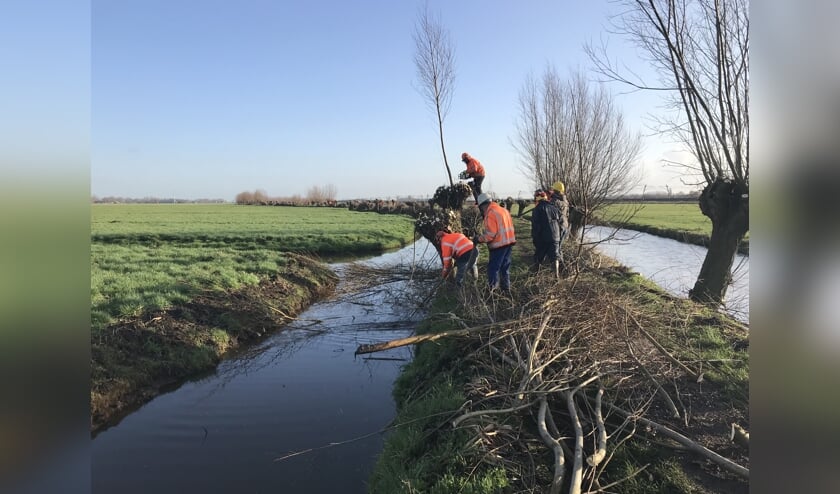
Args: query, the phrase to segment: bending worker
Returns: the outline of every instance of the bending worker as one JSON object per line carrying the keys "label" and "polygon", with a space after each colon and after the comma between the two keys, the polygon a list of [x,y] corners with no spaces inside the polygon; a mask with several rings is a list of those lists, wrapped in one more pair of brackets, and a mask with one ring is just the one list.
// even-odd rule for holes
{"label": "bending worker", "polygon": [[491,290],[499,286],[506,292],[510,292],[510,269],[512,262],[512,247],[516,243],[514,227],[510,214],[506,209],[491,201],[489,195],[483,193],[476,199],[484,220],[484,233],[473,240],[482,243],[487,243],[489,251],[488,272],[488,280]]}
{"label": "bending worker", "polygon": [[449,233],[439,230],[436,234],[436,240],[439,246],[442,257],[443,265],[442,277],[445,279],[450,275],[452,269],[453,261],[455,261],[456,273],[455,281],[457,286],[462,286],[464,277],[467,271],[472,271],[473,276],[477,278],[477,269],[476,262],[478,254],[478,250],[474,248],[473,242],[461,233]]}
{"label": "bending worker", "polygon": [[481,163],[466,152],[461,154],[461,159],[466,165],[466,170],[461,173],[461,178],[472,178],[472,181],[468,182],[473,192],[474,199],[478,202],[478,197],[482,192],[482,186],[485,176],[485,170]]}

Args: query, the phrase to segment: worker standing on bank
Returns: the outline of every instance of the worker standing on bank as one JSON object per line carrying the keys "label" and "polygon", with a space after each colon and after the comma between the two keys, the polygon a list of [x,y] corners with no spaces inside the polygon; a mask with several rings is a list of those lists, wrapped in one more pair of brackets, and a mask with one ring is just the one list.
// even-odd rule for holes
{"label": "worker standing on bank", "polygon": [[558,210],[560,214],[560,224],[561,230],[559,244],[559,262],[561,270],[565,273],[566,267],[562,252],[562,243],[568,235],[570,230],[569,217],[569,203],[565,193],[565,186],[563,182],[558,180],[552,186],[552,192],[549,200]]}
{"label": "worker standing on bank", "polygon": [[533,269],[535,273],[546,258],[553,263],[555,276],[560,279],[560,245],[562,225],[560,211],[554,204],[549,201],[546,192],[542,190],[536,190],[534,199],[536,204],[532,216],[532,240],[535,248]]}
{"label": "worker standing on bank", "polygon": [[440,248],[443,265],[442,277],[445,279],[449,276],[452,270],[454,261],[456,274],[455,278],[455,282],[458,287],[463,286],[463,280],[467,271],[471,271],[474,277],[478,276],[476,263],[478,252],[474,247],[473,242],[461,233],[451,233],[439,230],[436,234],[436,240]]}
{"label": "worker standing on bank", "polygon": [[510,269],[512,262],[512,247],[516,243],[514,227],[510,213],[504,208],[492,201],[488,194],[481,193],[476,200],[484,219],[484,233],[472,241],[479,243],[487,243],[489,252],[489,259],[487,268],[489,286],[491,290],[499,287],[505,292],[510,292]]}
{"label": "worker standing on bank", "polygon": [[472,178],[472,181],[468,182],[473,192],[474,199],[478,202],[478,197],[482,192],[482,186],[485,176],[485,170],[481,163],[466,152],[461,154],[461,159],[465,164],[467,168],[460,174],[459,178]]}

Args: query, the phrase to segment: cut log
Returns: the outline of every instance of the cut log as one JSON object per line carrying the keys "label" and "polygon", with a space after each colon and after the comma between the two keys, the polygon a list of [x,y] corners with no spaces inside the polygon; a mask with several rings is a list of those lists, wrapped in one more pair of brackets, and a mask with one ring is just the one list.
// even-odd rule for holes
{"label": "cut log", "polygon": [[355,355],[371,353],[382,351],[427,341],[434,341],[443,338],[465,336],[475,332],[491,329],[500,325],[494,324],[488,324],[459,330],[447,331],[438,333],[418,335],[410,337],[392,340],[384,342],[372,344],[365,344],[358,346]]}

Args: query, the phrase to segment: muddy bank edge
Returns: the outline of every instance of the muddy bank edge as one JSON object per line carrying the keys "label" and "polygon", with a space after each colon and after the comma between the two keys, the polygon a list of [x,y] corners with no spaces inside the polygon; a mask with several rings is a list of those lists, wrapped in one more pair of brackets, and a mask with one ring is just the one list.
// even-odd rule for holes
{"label": "muddy bank edge", "polygon": [[288,264],[271,279],[233,291],[208,291],[201,293],[186,304],[163,311],[156,311],[111,325],[91,337],[91,432],[96,433],[160,393],[162,388],[178,383],[191,376],[214,368],[229,351],[254,342],[278,330],[317,299],[327,294],[334,288],[338,278],[328,266],[306,256],[290,254]]}

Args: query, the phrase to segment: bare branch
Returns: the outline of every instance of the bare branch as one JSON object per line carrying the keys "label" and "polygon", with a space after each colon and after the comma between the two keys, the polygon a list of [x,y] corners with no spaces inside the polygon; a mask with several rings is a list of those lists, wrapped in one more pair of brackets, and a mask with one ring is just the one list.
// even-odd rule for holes
{"label": "bare branch", "polygon": [[626,68],[619,69],[608,57],[606,45],[602,42],[599,50],[588,44],[585,49],[596,70],[604,79],[637,89],[652,90],[671,89],[663,92],[665,104],[678,110],[676,120],[663,129],[685,143],[697,161],[708,185],[720,178],[732,178],[746,184],[749,180],[749,37],[748,0],[621,0],[626,10],[614,18],[615,33],[631,39],[646,55],[648,60],[659,72],[662,85],[658,87],[628,77]]}
{"label": "bare branch", "polygon": [[540,399],[540,404],[537,422],[539,433],[545,444],[551,448],[554,454],[554,473],[551,485],[549,491],[550,494],[555,494],[559,493],[563,482],[565,459],[565,455],[560,441],[549,434],[546,425],[546,416],[548,412],[548,405],[546,397],[542,396]]}
{"label": "bare branch", "polygon": [[597,449],[594,453],[585,460],[590,466],[595,467],[603,461],[606,456],[607,435],[602,412],[602,399],[604,392],[604,388],[600,387],[596,395],[595,417],[595,421],[598,433]]}
{"label": "bare branch", "polygon": [[419,14],[413,37],[415,44],[415,53],[414,60],[419,82],[419,91],[425,99],[427,104],[434,113],[437,121],[441,148],[450,186],[454,185],[451,172],[446,154],[444,142],[443,123],[449,111],[454,90],[455,72],[455,56],[449,33],[442,26],[439,18],[432,16],[426,6]]}
{"label": "bare branch", "polygon": [[623,416],[629,417],[636,421],[657,431],[665,436],[678,442],[693,452],[702,456],[734,473],[744,478],[749,478],[749,470],[746,468],[730,460],[673,430],[669,428],[645,418],[631,414],[612,405],[608,405],[609,408]]}

